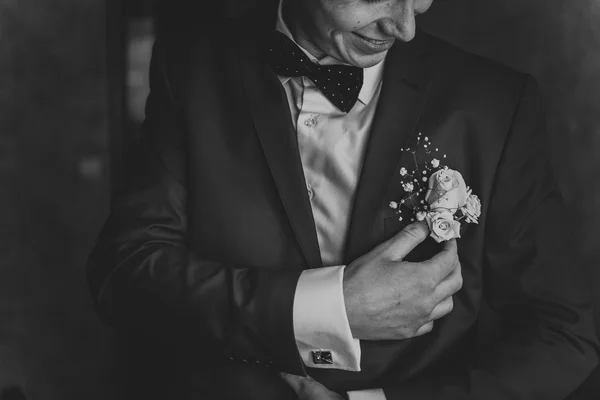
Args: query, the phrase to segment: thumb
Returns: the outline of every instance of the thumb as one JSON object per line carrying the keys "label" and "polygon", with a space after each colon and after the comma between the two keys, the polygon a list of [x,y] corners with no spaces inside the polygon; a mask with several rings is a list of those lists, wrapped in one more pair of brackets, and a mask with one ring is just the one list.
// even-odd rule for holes
{"label": "thumb", "polygon": [[426,222],[414,222],[405,227],[393,237],[388,240],[388,250],[391,257],[396,260],[401,260],[415,248],[419,244],[427,238],[430,232]]}

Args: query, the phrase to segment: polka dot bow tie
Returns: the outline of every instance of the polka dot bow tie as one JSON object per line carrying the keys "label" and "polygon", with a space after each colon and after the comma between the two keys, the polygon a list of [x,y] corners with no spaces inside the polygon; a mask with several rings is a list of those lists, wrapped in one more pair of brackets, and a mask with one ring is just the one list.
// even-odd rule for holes
{"label": "polka dot bow tie", "polygon": [[352,109],[358,98],[363,82],[363,70],[357,67],[344,65],[332,65],[322,66],[312,62],[304,52],[290,39],[282,33],[275,31],[268,50],[269,62],[274,72],[280,76],[293,77],[304,76],[311,80],[320,91],[340,110],[347,113]]}

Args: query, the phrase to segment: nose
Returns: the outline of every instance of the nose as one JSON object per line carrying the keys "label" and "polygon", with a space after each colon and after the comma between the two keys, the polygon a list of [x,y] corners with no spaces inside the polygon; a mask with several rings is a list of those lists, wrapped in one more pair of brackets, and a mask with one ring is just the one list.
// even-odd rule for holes
{"label": "nose", "polygon": [[405,42],[409,42],[414,38],[416,29],[415,12],[415,7],[414,0],[409,0],[407,1],[397,2],[395,7],[390,7],[390,13],[387,17],[380,20],[380,28],[385,35],[390,36]]}

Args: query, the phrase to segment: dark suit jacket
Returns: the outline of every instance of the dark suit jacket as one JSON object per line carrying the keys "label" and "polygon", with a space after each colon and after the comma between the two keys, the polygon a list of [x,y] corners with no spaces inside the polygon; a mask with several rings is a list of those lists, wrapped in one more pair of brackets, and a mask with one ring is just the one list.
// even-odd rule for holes
{"label": "dark suit jacket", "polygon": [[[370,135],[347,238],[344,262],[349,263],[404,227],[387,204],[404,195],[398,174],[400,166],[411,166],[412,157],[400,149],[412,143],[420,131],[449,156],[444,162],[461,173],[483,204],[479,225],[464,225],[458,248],[465,286],[454,297],[455,310],[437,322],[431,334],[401,341],[362,342],[362,372],[306,369],[298,355],[293,333],[292,308],[296,283],[303,269],[322,267],[316,233],[294,131],[284,90],[264,60],[261,44],[274,25],[274,13],[270,10],[227,22],[219,28],[156,41],[151,68],[151,87],[142,142],[130,153],[125,186],[114,198],[110,215],[90,259],[88,276],[100,313],[117,328],[120,361],[129,398],[199,399],[204,398],[276,399],[295,398],[278,377],[277,371],[311,375],[336,391],[383,387],[389,399],[562,399],[578,385],[597,364],[597,352],[589,290],[569,243],[568,217],[545,154],[544,118],[533,78],[458,49],[421,31],[411,43],[397,43],[388,53],[380,100]],[[432,240],[427,240],[410,255],[412,259],[428,259],[439,250]]]}

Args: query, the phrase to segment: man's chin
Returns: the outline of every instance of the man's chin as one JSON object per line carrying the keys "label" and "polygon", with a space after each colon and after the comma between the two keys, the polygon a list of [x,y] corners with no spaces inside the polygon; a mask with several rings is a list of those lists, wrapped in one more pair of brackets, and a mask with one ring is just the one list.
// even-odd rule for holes
{"label": "man's chin", "polygon": [[364,68],[368,68],[378,64],[384,59],[386,55],[388,50],[379,53],[371,54],[364,54],[353,51],[348,53],[348,58],[347,62],[352,65],[357,67]]}

